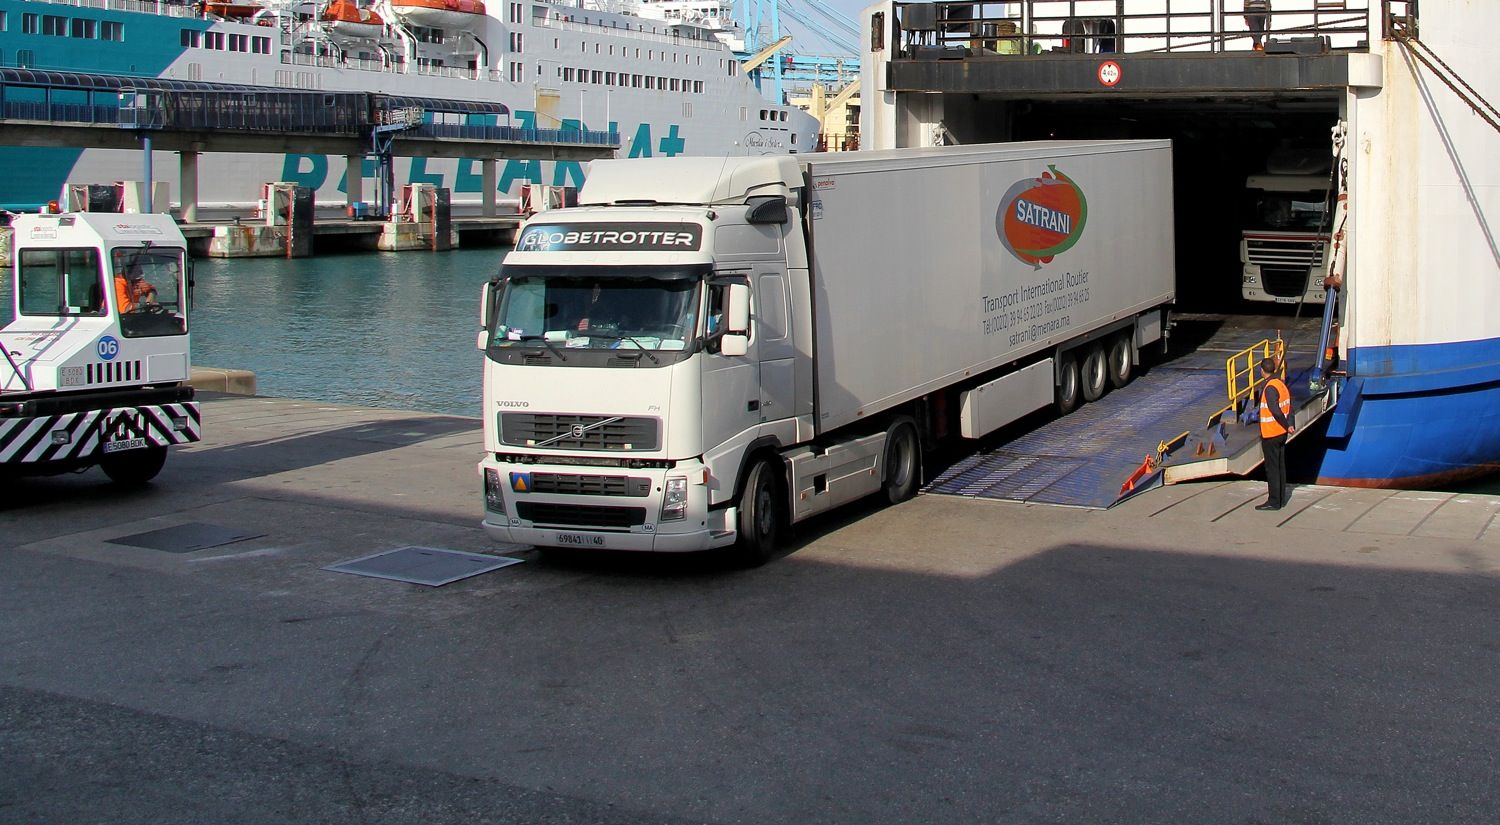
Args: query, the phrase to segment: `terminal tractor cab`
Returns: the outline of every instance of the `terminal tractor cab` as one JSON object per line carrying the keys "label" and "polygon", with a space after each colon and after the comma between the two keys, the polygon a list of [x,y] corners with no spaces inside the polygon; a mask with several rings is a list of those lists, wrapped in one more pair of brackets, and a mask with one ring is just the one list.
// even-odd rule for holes
{"label": "terminal tractor cab", "polygon": [[200,440],[200,410],[188,381],[190,366],[189,314],[192,284],[185,240],[172,218],[164,214],[83,213],[19,215],[13,220],[12,320],[0,334],[0,476],[47,475],[99,466],[115,483],[142,484],[157,476],[171,446]]}

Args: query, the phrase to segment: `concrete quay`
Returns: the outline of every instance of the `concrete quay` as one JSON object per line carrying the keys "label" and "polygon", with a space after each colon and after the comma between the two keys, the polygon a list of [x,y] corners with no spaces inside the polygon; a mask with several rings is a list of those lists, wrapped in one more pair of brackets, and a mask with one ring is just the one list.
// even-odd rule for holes
{"label": "concrete quay", "polygon": [[[1500,499],[1484,496],[1299,487],[1283,512],[1255,512],[1264,487],[1252,482],[1204,483],[1155,491],[1099,513],[924,495],[897,507],[859,506],[802,530],[787,555],[758,570],[735,570],[710,557],[546,556],[489,542],[477,527],[482,505],[475,464],[482,450],[477,420],[276,399],[203,395],[205,442],[177,451],[149,490],[117,492],[97,470],[0,488],[0,820],[11,822],[437,823],[1492,822],[1500,807],[1499,684]],[[435,589],[325,571],[323,566],[408,544],[516,556],[526,562]],[[168,554],[110,540],[189,522],[247,531],[259,537],[194,552]]]}

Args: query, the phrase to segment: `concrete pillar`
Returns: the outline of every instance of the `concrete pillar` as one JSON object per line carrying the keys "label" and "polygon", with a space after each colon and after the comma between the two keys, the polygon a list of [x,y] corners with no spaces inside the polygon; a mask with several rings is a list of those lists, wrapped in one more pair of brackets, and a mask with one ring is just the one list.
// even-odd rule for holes
{"label": "concrete pillar", "polygon": [[196,223],[198,219],[198,167],[199,153],[195,151],[185,151],[180,151],[179,176],[181,192],[181,218],[184,223]]}
{"label": "concrete pillar", "polygon": [[492,217],[496,215],[497,185],[497,160],[493,158],[486,158],[481,161],[482,177],[482,216],[487,217]]}
{"label": "concrete pillar", "polygon": [[346,206],[363,201],[363,155],[348,155],[346,159]]}

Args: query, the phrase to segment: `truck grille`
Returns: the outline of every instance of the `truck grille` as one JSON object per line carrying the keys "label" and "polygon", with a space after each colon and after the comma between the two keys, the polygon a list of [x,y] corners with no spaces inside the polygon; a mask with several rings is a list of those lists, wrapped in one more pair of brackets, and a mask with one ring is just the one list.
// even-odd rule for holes
{"label": "truck grille", "polygon": [[529,490],[533,493],[635,497],[647,497],[650,493],[652,481],[648,478],[633,478],[622,476],[601,476],[549,473],[531,473]]}
{"label": "truck grille", "polygon": [[1269,294],[1279,297],[1296,297],[1302,295],[1307,285],[1310,271],[1321,268],[1323,264],[1323,253],[1327,242],[1320,242],[1319,236],[1304,236],[1283,238],[1261,237],[1246,237],[1247,259],[1249,263],[1260,265],[1263,289]]}
{"label": "truck grille", "polygon": [[653,451],[659,448],[659,423],[657,419],[585,415],[561,415],[518,413],[501,413],[500,418],[501,443],[513,446],[614,451]]}
{"label": "truck grille", "polygon": [[582,506],[521,502],[516,505],[519,518],[540,526],[598,527],[609,528],[628,528],[645,524],[647,508],[596,506]]}
{"label": "truck grille", "polygon": [[1306,267],[1294,268],[1270,266],[1262,266],[1261,271],[1262,286],[1265,292],[1276,297],[1299,297],[1305,293],[1310,270]]}

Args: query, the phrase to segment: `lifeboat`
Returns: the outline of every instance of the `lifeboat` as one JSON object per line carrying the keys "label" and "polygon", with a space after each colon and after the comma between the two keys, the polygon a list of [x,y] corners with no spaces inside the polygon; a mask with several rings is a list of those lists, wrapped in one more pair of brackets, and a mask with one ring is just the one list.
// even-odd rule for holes
{"label": "lifeboat", "polygon": [[243,19],[252,17],[257,13],[265,10],[265,6],[257,2],[237,2],[233,0],[223,0],[219,2],[205,2],[201,0],[194,6],[202,13],[228,19]]}
{"label": "lifeboat", "polygon": [[391,0],[391,7],[395,14],[403,20],[412,24],[435,29],[466,30],[477,28],[487,12],[483,0]]}
{"label": "lifeboat", "polygon": [[332,32],[353,38],[375,38],[380,36],[384,29],[384,21],[374,10],[359,7],[351,0],[334,0],[325,6],[319,18]]}

